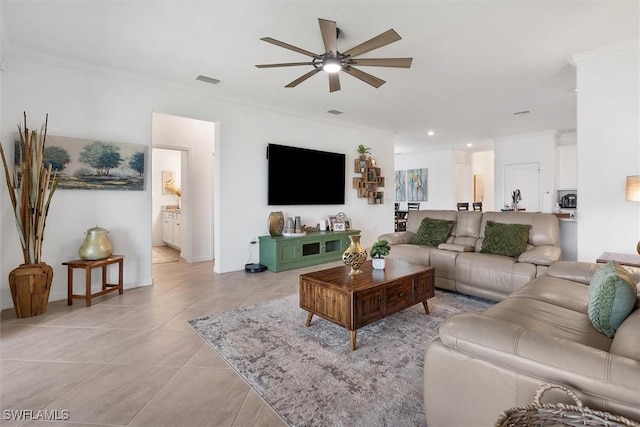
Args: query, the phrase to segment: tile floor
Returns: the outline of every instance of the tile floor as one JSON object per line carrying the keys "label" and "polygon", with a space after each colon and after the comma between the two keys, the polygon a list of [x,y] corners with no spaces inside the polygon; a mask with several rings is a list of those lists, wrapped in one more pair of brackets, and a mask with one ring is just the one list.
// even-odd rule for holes
{"label": "tile floor", "polygon": [[[213,262],[189,263],[181,261],[153,265],[154,286],[126,289],[123,295],[112,293],[94,300],[88,309],[80,299],[67,307],[66,300],[50,302],[46,313],[33,318],[17,319],[13,309],[1,311],[0,324],[0,426],[74,426],[189,426],[281,426],[286,425],[236,373],[192,330],[187,320],[263,302],[297,292],[299,273],[326,267],[332,264],[280,273],[265,272],[253,274],[242,271],[222,274],[213,273]],[[57,411],[61,419],[68,410],[68,422],[12,420],[7,410],[31,410],[34,417],[43,409]]]}

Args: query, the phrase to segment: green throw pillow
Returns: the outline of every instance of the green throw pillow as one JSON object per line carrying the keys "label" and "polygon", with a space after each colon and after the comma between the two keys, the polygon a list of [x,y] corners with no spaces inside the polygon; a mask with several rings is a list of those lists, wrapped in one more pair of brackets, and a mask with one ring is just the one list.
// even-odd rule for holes
{"label": "green throw pillow", "polygon": [[428,218],[424,218],[417,232],[412,241],[413,244],[424,245],[436,247],[441,243],[445,243],[453,227],[454,221]]}
{"label": "green throw pillow", "polygon": [[610,261],[594,274],[590,282],[588,314],[589,318],[596,329],[609,337],[613,337],[616,331],[629,314],[633,311],[637,296],[637,287],[631,274],[615,261]]}
{"label": "green throw pillow", "polygon": [[484,238],[482,244],[481,253],[485,253],[513,257],[517,258],[525,251],[529,235],[530,225],[520,224],[511,224],[499,223],[492,221],[487,221],[485,227]]}

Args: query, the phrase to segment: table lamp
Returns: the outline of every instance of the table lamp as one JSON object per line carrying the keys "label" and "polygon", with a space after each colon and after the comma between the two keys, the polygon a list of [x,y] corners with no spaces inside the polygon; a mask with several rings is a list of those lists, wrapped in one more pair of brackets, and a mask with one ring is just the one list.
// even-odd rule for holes
{"label": "table lamp", "polygon": [[[627,176],[626,181],[626,201],[640,201],[640,175],[635,175],[633,176]],[[636,249],[640,255],[640,241],[639,241]]]}

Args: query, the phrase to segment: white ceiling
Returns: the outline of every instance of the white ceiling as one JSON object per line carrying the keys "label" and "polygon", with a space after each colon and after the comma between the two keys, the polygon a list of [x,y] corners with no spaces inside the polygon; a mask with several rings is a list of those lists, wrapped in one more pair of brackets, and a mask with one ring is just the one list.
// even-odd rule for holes
{"label": "white ceiling", "polygon": [[[554,129],[565,131],[576,130],[575,71],[567,61],[571,55],[640,36],[640,1],[271,1],[122,1],[1,0],[2,46],[7,54],[46,58],[63,64],[102,69],[168,82],[217,96],[232,98],[339,122],[347,122],[397,133],[396,152],[407,153],[452,147],[465,149],[468,142],[474,143],[474,149],[484,149],[491,138]],[[311,66],[267,69],[257,69],[254,64],[307,61],[309,57],[260,41],[262,37],[269,36],[318,54],[324,51],[317,18],[334,20],[343,33],[337,47],[342,52],[393,27],[404,39],[366,54],[362,57],[414,57],[411,69],[364,67],[360,69],[388,81],[378,90],[348,75],[341,74],[342,91],[329,93],[327,77],[322,72],[293,89],[283,86],[310,70]],[[223,80],[217,87],[194,80],[200,74]],[[333,109],[345,112],[338,117],[325,113]],[[521,110],[533,111],[528,115],[512,115]],[[428,130],[435,130],[435,136],[427,137]]]}

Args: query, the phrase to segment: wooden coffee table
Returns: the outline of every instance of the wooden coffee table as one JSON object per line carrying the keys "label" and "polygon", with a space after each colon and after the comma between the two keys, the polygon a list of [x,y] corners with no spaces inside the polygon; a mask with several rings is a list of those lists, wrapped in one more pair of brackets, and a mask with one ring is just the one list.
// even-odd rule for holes
{"label": "wooden coffee table", "polygon": [[306,326],[309,327],[314,314],[344,327],[351,332],[351,351],[356,350],[356,329],[421,302],[429,315],[427,300],[435,295],[434,284],[435,268],[393,260],[386,260],[386,268],[382,270],[374,270],[369,260],[361,267],[362,275],[348,276],[349,267],[338,267],[300,275],[300,307],[308,312]]}

